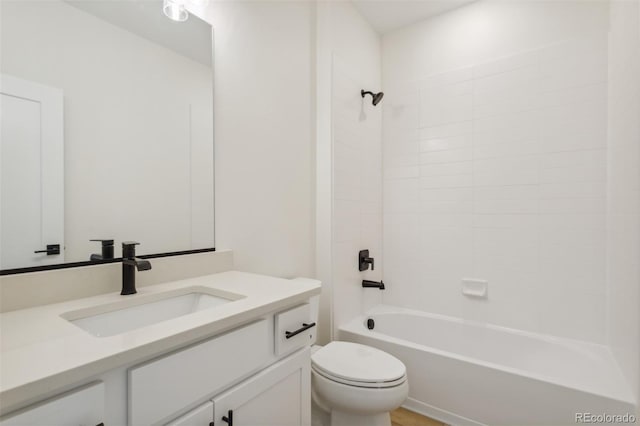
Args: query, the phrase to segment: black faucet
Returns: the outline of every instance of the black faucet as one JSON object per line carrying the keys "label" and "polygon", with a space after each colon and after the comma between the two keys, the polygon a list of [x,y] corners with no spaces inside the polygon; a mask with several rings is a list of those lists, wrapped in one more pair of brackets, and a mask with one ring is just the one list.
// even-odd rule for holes
{"label": "black faucet", "polygon": [[90,261],[109,260],[114,258],[114,239],[92,239],[88,241],[101,242],[101,254],[91,254]]}
{"label": "black faucet", "polygon": [[365,288],[377,288],[380,290],[385,290],[385,286],[382,280],[379,282],[367,280],[363,280],[362,283],[362,287]]}
{"label": "black faucet", "polygon": [[135,273],[136,269],[139,271],[151,270],[151,265],[149,261],[140,259],[135,257],[135,246],[139,244],[138,242],[128,241],[122,243],[122,288],[121,295],[128,295],[137,293],[135,283]]}

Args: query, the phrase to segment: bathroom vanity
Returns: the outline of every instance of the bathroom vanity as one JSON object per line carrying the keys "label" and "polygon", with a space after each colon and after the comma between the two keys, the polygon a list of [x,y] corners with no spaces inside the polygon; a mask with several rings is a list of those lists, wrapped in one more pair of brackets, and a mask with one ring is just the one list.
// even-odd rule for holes
{"label": "bathroom vanity", "polygon": [[144,287],[135,295],[107,294],[0,314],[1,334],[0,392],[1,412],[0,425],[67,424],[92,425],[251,425],[260,424],[301,425],[310,424],[310,346],[315,341],[317,312],[311,302],[320,291],[320,282],[306,279],[288,280],[232,271]]}

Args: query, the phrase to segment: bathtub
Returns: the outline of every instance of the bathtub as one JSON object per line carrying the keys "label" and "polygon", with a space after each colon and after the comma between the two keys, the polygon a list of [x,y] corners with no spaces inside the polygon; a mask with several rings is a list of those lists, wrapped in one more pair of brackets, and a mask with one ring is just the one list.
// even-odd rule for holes
{"label": "bathtub", "polygon": [[[626,415],[628,419],[636,413],[634,398],[609,349],[605,346],[526,332],[407,309],[381,305],[339,328],[338,338],[377,347],[401,359],[407,367],[410,391],[405,407],[452,425],[553,425],[576,424],[576,416],[585,413],[592,415]],[[367,329],[367,319],[373,319],[375,323],[373,330]],[[623,418],[614,419],[624,423]]]}

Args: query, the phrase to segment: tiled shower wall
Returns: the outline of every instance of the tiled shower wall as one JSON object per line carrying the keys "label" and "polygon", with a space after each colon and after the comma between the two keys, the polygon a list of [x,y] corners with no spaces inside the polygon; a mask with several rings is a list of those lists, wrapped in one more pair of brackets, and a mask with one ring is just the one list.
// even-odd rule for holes
{"label": "tiled shower wall", "polygon": [[[599,342],[605,342],[606,238],[605,233],[607,134],[607,32],[598,32],[515,54],[407,82],[385,79],[386,99],[383,121],[383,191],[385,278],[389,286],[382,299],[386,303],[533,331]],[[484,279],[489,282],[488,299],[474,299],[461,295],[462,278]]]}
{"label": "tiled shower wall", "polygon": [[[362,88],[377,90],[376,79],[365,79],[356,66],[334,55],[332,70],[332,128],[333,150],[333,270],[332,279],[334,287],[334,323],[337,328],[381,301],[381,291],[374,289],[363,289],[360,284],[363,279],[380,280],[382,276],[382,206],[381,127],[382,118],[381,108],[372,106],[370,96],[363,100],[359,94]],[[371,256],[375,258],[375,270],[362,272],[358,270],[358,251],[369,248]]]}

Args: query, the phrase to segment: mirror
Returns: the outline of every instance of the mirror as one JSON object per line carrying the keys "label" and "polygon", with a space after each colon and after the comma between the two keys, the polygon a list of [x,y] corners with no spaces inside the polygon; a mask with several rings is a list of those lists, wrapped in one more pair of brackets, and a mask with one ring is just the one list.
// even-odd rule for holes
{"label": "mirror", "polygon": [[121,241],[139,241],[138,255],[214,248],[214,189],[212,28],[192,14],[186,22],[173,22],[162,13],[162,0],[124,1],[2,0],[0,19],[1,136],[0,145],[0,270],[76,262],[99,260],[103,253],[100,240],[114,240],[113,256],[121,257]]}

